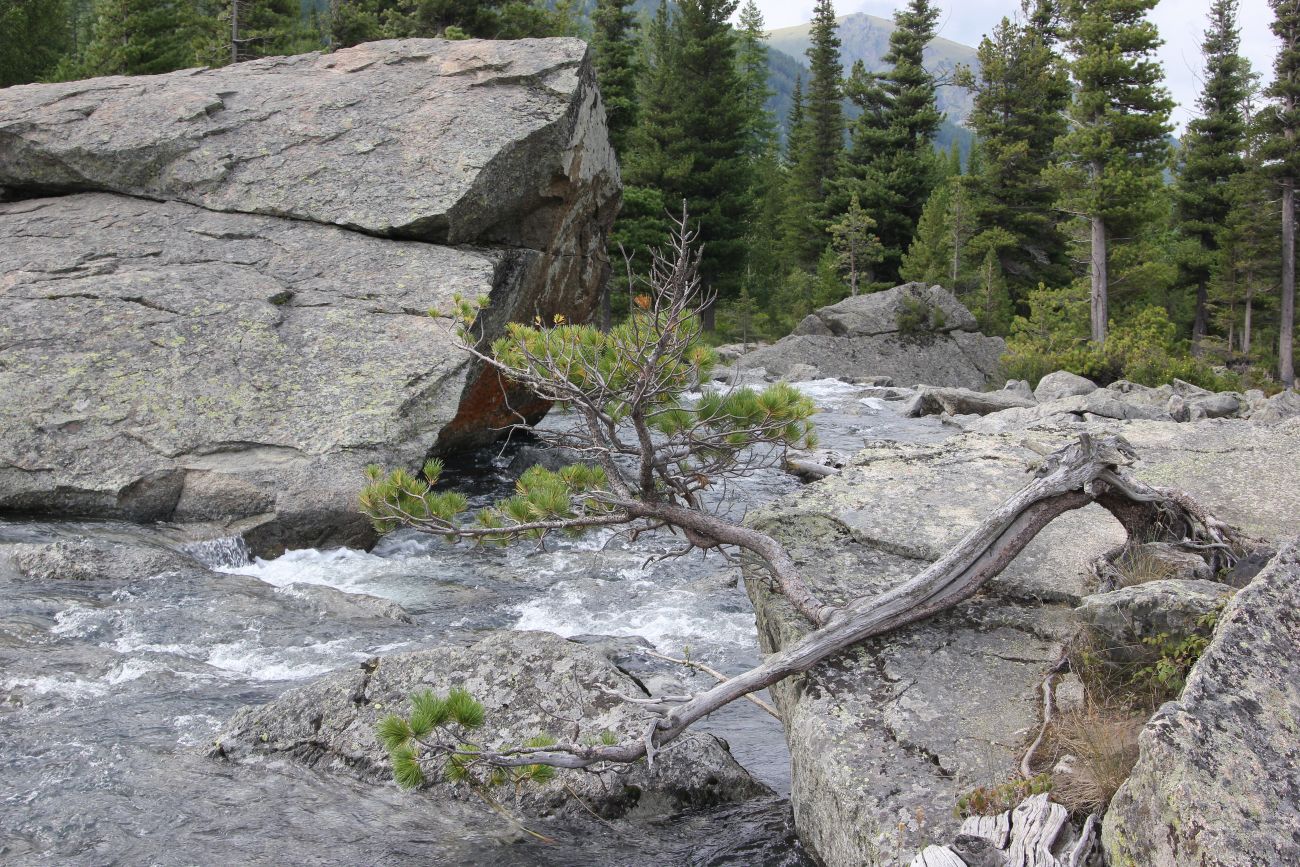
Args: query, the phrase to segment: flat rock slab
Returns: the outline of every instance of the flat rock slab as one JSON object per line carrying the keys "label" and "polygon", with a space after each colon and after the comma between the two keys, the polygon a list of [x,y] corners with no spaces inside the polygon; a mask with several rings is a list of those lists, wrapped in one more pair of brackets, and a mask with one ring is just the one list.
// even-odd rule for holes
{"label": "flat rock slab", "polygon": [[97,189],[199,205],[212,210],[268,214],[441,243],[529,240],[528,215],[566,195],[555,180],[610,171],[613,159],[604,136],[586,136],[599,102],[584,42],[574,39],[498,41],[421,39],[369,43],[328,54],[268,58],[217,69],[187,70],[158,76],[118,77],[0,89],[0,187],[54,191]]}
{"label": "flat rock slab", "polygon": [[1300,547],[1293,541],[1228,605],[1211,643],[1192,670],[1181,697],[1159,709],[1140,736],[1140,756],[1132,774],[1114,798],[1103,824],[1103,843],[1109,863],[1115,867],[1243,867],[1300,863],[1300,654]]}
{"label": "flat rock slab", "polygon": [[469,370],[465,354],[453,347],[446,326],[426,315],[431,307],[450,307],[452,294],[490,295],[504,311],[524,305],[523,281],[537,254],[452,248],[374,238],[331,227],[98,193],[0,204],[0,346],[4,347],[0,394],[0,510],[38,514],[75,514],[143,520],[230,521],[238,528],[274,521],[277,534],[302,544],[325,538],[363,543],[370,532],[354,507],[366,464],[419,463],[458,413]]}
{"label": "flat rock slab", "polygon": [[[980,785],[997,784],[1012,775],[1041,718],[1041,681],[1080,625],[1072,608],[1092,589],[1088,563],[1126,538],[1117,520],[1091,505],[1054,520],[978,597],[930,620],[864,643],[773,689],[784,719],[793,762],[792,797],[799,836],[826,865],[903,864],[926,843],[958,833],[953,808],[959,796]],[[833,602],[890,589],[923,569],[1028,480],[1039,456],[1019,445],[1022,436],[965,434],[936,445],[883,444],[862,451],[841,471],[764,509],[751,520],[789,544],[815,591]],[[1123,426],[1142,458],[1133,471],[1148,482],[1185,487],[1212,511],[1258,535],[1275,537],[1292,515],[1300,462],[1300,437],[1279,427],[1265,428],[1239,421],[1184,425],[1171,422],[1131,422]],[[757,611],[761,642],[767,652],[784,648],[807,632],[807,625],[781,598],[753,579],[747,583]],[[1072,432],[1034,434],[1047,445],[1060,446]]]}
{"label": "flat rock slab", "polygon": [[[383,785],[394,786],[388,754],[375,736],[375,725],[390,713],[409,713],[409,694],[427,688],[444,695],[452,687],[463,687],[485,706],[484,746],[518,745],[540,733],[567,740],[597,738],[606,730],[621,739],[640,738],[651,718],[646,712],[608,692],[645,698],[635,680],[615,666],[597,647],[582,645],[545,632],[502,631],[489,634],[469,647],[450,645],[378,658],[349,671],[337,672],[286,693],[267,705],[242,709],[219,734],[212,755],[231,761],[266,764],[289,761]],[[560,771],[550,783],[522,788],[518,804],[528,815],[579,814],[592,810],[611,818],[636,808],[650,814],[742,800],[770,792],[736,763],[725,746],[712,735],[691,732],[657,754],[653,771],[641,763],[613,772]],[[479,800],[471,791],[431,780],[428,797]]]}

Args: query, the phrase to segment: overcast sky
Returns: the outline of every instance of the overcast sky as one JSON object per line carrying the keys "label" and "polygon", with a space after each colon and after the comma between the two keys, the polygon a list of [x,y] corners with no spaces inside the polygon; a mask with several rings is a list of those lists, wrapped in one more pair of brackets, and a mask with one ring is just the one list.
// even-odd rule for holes
{"label": "overcast sky", "polygon": [[[1152,15],[1166,44],[1160,50],[1168,87],[1179,106],[1174,110],[1173,121],[1181,129],[1194,114],[1203,68],[1200,50],[1210,0],[1160,0]],[[1020,0],[936,0],[943,13],[938,34],[942,37],[973,46],[1005,15],[1013,15],[1019,11]],[[1243,52],[1250,60],[1254,69],[1270,80],[1276,42],[1268,28],[1272,16],[1267,0],[1238,0]],[[757,0],[769,28],[780,28],[810,21],[814,3],[810,0]],[[838,15],[862,12],[888,18],[903,0],[836,0],[835,7]]]}

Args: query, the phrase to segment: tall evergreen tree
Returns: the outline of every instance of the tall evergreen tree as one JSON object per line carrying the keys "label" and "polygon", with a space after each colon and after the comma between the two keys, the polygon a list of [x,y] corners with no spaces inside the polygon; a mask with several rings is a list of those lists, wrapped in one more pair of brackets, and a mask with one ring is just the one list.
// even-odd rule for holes
{"label": "tall evergreen tree", "polygon": [[592,47],[600,90],[606,111],[610,142],[616,153],[622,156],[628,147],[631,132],[635,125],[638,105],[636,89],[638,48],[636,17],[630,9],[633,0],[597,0],[592,19],[593,30]]}
{"label": "tall evergreen tree", "polygon": [[1265,118],[1268,134],[1263,147],[1264,154],[1271,162],[1272,171],[1281,190],[1281,285],[1278,362],[1279,379],[1289,388],[1295,388],[1295,374],[1293,353],[1295,280],[1295,198],[1297,180],[1300,176],[1300,0],[1269,0],[1275,15],[1271,27],[1281,44],[1274,66],[1275,78],[1267,93],[1275,100]]}
{"label": "tall evergreen tree", "polygon": [[737,51],[745,116],[747,152],[752,160],[758,160],[771,151],[776,135],[775,118],[766,106],[772,92],[768,86],[768,49],[765,41],[767,36],[764,18],[755,0],[746,0],[739,14],[738,43]]}
{"label": "tall evergreen tree", "polygon": [[1236,22],[1237,0],[1213,0],[1202,48],[1206,63],[1204,86],[1198,101],[1200,116],[1190,121],[1182,141],[1182,157],[1176,192],[1177,214],[1182,232],[1195,244],[1182,263],[1185,277],[1196,289],[1193,341],[1197,345],[1207,333],[1209,289],[1212,277],[1218,272],[1219,236],[1227,221],[1232,204],[1229,192],[1234,178],[1243,171],[1245,128],[1242,110],[1250,80],[1249,64],[1239,53],[1239,33]]}
{"label": "tall evergreen tree", "polygon": [[[750,166],[746,151],[747,132],[745,85],[737,64],[737,35],[730,22],[739,0],[679,0],[675,24],[677,62],[673,69],[677,82],[674,90],[680,135],[665,145],[678,163],[690,169],[665,191],[672,201],[685,200],[692,216],[698,224],[704,248],[700,267],[701,279],[723,300],[738,294],[744,266],[746,223],[753,204],[748,195]],[[713,308],[704,311],[705,326],[713,329]]]}
{"label": "tall evergreen tree", "polygon": [[862,63],[855,63],[846,88],[850,99],[863,111],[853,126],[853,141],[845,161],[845,176],[834,208],[842,211],[850,195],[858,194],[864,208],[877,222],[879,238],[885,249],[878,275],[886,281],[897,279],[903,253],[910,246],[917,222],[935,184],[936,165],[932,144],[943,118],[935,103],[935,80],[923,65],[923,50],[934,37],[939,11],[929,0],[910,0],[908,6],[894,14],[896,29],[890,34],[890,50],[882,59],[892,67],[884,74],[867,73]]}
{"label": "tall evergreen tree", "polygon": [[200,25],[190,0],[98,0],[95,6],[95,20],[90,41],[83,56],[84,75],[130,75],[162,73],[197,65],[197,58],[194,46]]}
{"label": "tall evergreen tree", "polygon": [[1155,25],[1145,18],[1157,0],[1064,0],[1065,37],[1076,87],[1070,110],[1072,129],[1058,142],[1062,160],[1055,173],[1062,186],[1063,207],[1087,219],[1089,229],[1090,333],[1093,342],[1105,343],[1109,318],[1109,266],[1111,240],[1131,238],[1152,217],[1168,156],[1165,139],[1172,102],[1162,84],[1162,68],[1153,55],[1161,43]]}
{"label": "tall evergreen tree", "polygon": [[1053,207],[1056,191],[1043,175],[1050,161],[1054,142],[1065,130],[1064,111],[1070,100],[1070,80],[1063,61],[1053,48],[1054,30],[1050,8],[1040,0],[1038,6],[1027,10],[1027,24],[1017,24],[1005,17],[979,44],[979,78],[966,74],[964,83],[976,94],[968,123],[977,134],[983,156],[982,170],[970,174],[973,221],[980,232],[1000,227],[1015,239],[985,252],[995,254],[1012,298],[1022,299],[1040,283],[1060,286],[1070,279],[1066,240]]}
{"label": "tall evergreen tree", "polygon": [[303,18],[299,0],[220,0],[220,11],[212,23],[216,25],[214,34],[204,51],[203,60],[212,65],[248,60],[260,57],[298,54],[320,49],[323,45],[322,34]]}
{"label": "tall evergreen tree", "polygon": [[69,15],[64,0],[0,0],[0,87],[33,82],[53,72],[69,45],[72,30],[69,25]]}
{"label": "tall evergreen tree", "polygon": [[807,173],[820,198],[826,181],[835,174],[837,158],[843,149],[844,123],[841,101],[843,72],[840,59],[841,44],[832,0],[817,0],[810,30],[810,45],[806,52],[810,69],[810,76],[805,97],[804,110],[809,129],[809,145],[806,152],[809,168]]}
{"label": "tall evergreen tree", "polygon": [[812,268],[825,248],[827,240],[824,202],[830,183],[837,173],[838,160],[844,145],[843,88],[838,29],[832,0],[818,0],[810,30],[810,45],[806,53],[811,68],[802,101],[803,137],[797,142],[791,141],[788,151],[793,189],[788,199],[792,214],[792,252],[798,266]]}

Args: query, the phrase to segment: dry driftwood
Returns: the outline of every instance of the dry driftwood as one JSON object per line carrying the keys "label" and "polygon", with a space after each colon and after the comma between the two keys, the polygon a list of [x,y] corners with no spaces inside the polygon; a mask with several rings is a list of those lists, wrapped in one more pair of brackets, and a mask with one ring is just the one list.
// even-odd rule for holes
{"label": "dry driftwood", "polygon": [[[1133,536],[1176,540],[1228,561],[1243,547],[1243,539],[1183,495],[1149,486],[1124,471],[1135,455],[1126,441],[1116,436],[1096,438],[1084,433],[1077,441],[1051,454],[1042,462],[1035,479],[1001,505],[934,564],[905,583],[885,593],[854,599],[841,608],[823,604],[810,595],[789,601],[820,627],[754,668],[693,696],[642,704],[660,714],[636,742],[608,745],[561,744],[547,748],[519,748],[483,756],[491,762],[508,766],[540,762],[566,768],[581,768],[604,762],[627,763],[643,758],[652,763],[656,752],[702,718],[737,699],[804,671],[846,647],[929,617],[973,596],[986,581],[1000,573],[1042,528],[1060,514],[1095,502],[1110,510]],[[679,507],[659,503],[628,505],[660,520],[698,528],[725,542],[737,543],[761,553],[773,572],[796,568],[786,552],[774,540],[746,528],[699,524],[718,520],[711,516],[664,514]],[[802,581],[792,584],[806,593]],[[751,533],[759,538],[737,539]],[[792,585],[778,581],[783,590]]]}
{"label": "dry driftwood", "polygon": [[1084,867],[1097,839],[1096,815],[1089,816],[1077,834],[1070,824],[1068,812],[1063,806],[1051,802],[1047,793],[1030,796],[1012,810],[992,817],[972,816],[963,821],[956,843],[949,846],[928,846],[912,860],[910,867],[946,867],[950,864],[970,866],[957,849],[969,849],[971,841],[986,840],[990,846],[982,848],[980,864],[1001,865],[1008,867]]}

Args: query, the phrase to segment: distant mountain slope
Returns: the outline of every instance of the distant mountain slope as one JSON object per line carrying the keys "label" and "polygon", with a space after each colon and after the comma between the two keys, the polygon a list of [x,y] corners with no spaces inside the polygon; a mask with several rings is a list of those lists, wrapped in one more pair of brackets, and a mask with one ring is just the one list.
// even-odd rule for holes
{"label": "distant mountain slope", "polygon": [[[861,60],[869,71],[883,71],[887,66],[880,60],[889,50],[888,40],[895,27],[893,21],[862,13],[838,17],[842,61],[846,76],[854,61]],[[942,38],[936,38],[927,47],[924,55],[927,69],[940,80],[950,77],[959,64],[978,69],[977,49]],[[803,63],[809,43],[810,23],[770,31],[768,41],[769,46]],[[939,108],[947,114],[949,121],[963,125],[972,107],[972,98],[968,91],[950,86],[940,86],[937,96]]]}

